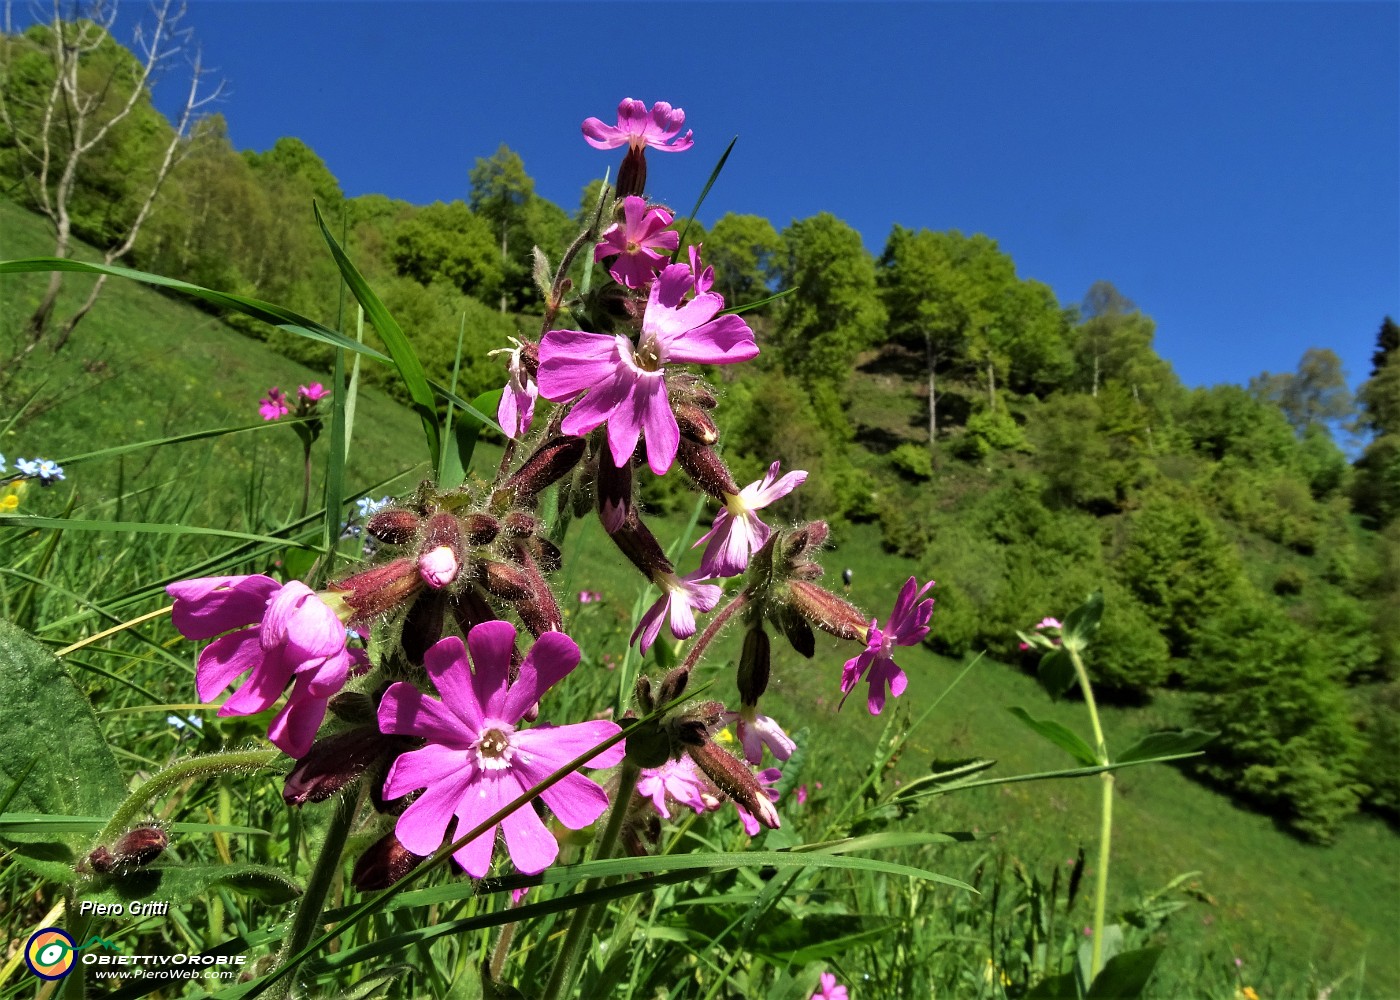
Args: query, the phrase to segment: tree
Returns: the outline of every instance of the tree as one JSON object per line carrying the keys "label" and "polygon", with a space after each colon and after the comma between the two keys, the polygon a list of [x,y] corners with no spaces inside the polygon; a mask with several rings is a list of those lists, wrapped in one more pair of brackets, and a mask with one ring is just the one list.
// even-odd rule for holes
{"label": "tree", "polygon": [[776,276],[783,249],[782,241],[770,222],[762,216],[728,213],[718,220],[705,241],[703,259],[715,269],[716,288],[730,305],[740,305],[767,297],[770,293],[770,286]]}
{"label": "tree", "polygon": [[1357,463],[1353,489],[1353,503],[1358,512],[1369,518],[1381,528],[1400,516],[1400,360],[1400,327],[1387,315],[1377,336],[1377,347],[1372,359],[1372,375],[1360,388],[1357,396],[1362,408],[1358,424],[1374,434]]}
{"label": "tree", "polygon": [[1354,412],[1354,401],[1341,366],[1340,358],[1330,349],[1311,348],[1302,356],[1296,373],[1276,375],[1265,372],[1250,381],[1250,391],[1260,398],[1273,402],[1280,407],[1298,435],[1302,435],[1310,426],[1317,425],[1326,429],[1332,424],[1344,420]]}
{"label": "tree", "polygon": [[805,220],[795,221],[783,232],[784,256],[779,269],[782,287],[795,289],[795,293],[784,298],[771,343],[784,370],[810,383],[820,381],[843,388],[857,354],[876,343],[884,329],[887,315],[877,293],[874,263],[863,244],[859,233],[830,213],[822,213]]}
{"label": "tree", "polygon": [[[510,234],[522,230],[527,206],[534,195],[534,183],[525,170],[522,158],[503,143],[491,158],[478,158],[469,175],[470,190],[469,203],[471,210],[484,218],[500,236],[500,253],[503,270],[509,273],[512,269],[509,254]],[[506,312],[507,296],[503,289],[500,302],[500,312]],[[529,267],[525,271],[528,280]]]}
{"label": "tree", "polygon": [[[161,71],[188,43],[189,31],[179,26],[183,10],[167,0],[153,8],[151,20],[135,30],[135,55],[123,49],[110,37],[117,7],[96,0],[78,17],[65,21],[55,0],[51,22],[36,26],[20,38],[5,38],[7,64],[24,50],[45,52],[48,62],[41,70],[48,86],[40,92],[15,88],[10,73],[0,82],[0,119],[27,181],[27,193],[37,209],[49,219],[55,234],[54,257],[67,257],[74,232],[74,200],[84,171],[113,150],[110,144],[128,121],[160,119],[150,104],[150,91]],[[106,242],[102,261],[108,265],[130,253],[175,163],[189,148],[186,138],[199,110],[218,97],[221,86],[200,97],[204,73],[198,53],[192,59],[188,93],[175,121],[144,162],[129,164],[125,177],[134,211],[117,225]],[[12,371],[47,335],[64,275],[56,270],[28,323],[28,345],[6,367]],[[60,350],[97,300],[106,280],[99,276],[83,303],[58,327],[51,349]]]}
{"label": "tree", "polygon": [[426,286],[441,281],[463,293],[488,302],[501,292],[504,277],[490,224],[460,201],[448,203],[437,202],[420,210],[394,228],[389,247],[389,257],[398,273]]}

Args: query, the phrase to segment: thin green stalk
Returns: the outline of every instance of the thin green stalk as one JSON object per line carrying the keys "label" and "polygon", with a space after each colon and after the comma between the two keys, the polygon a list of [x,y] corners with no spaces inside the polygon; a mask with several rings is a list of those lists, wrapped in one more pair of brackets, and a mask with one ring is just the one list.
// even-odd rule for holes
{"label": "thin green stalk", "polygon": [[[1099,854],[1095,880],[1095,890],[1090,970],[1090,982],[1103,968],[1103,938],[1111,845],[1112,824],[1113,772],[1105,769],[1101,774],[1102,781],[1101,818]],[[1110,762],[1096,704],[1087,672],[1077,649],[1067,645],[1067,651],[1075,669],[1089,715],[1095,742],[1095,753],[1100,765],[1108,765]]]}
{"label": "thin green stalk", "polygon": [[[333,881],[342,864],[345,843],[359,806],[359,795],[353,793],[340,796],[304,892],[299,901],[289,934],[278,956],[277,962],[279,966],[295,955],[308,943],[320,924],[323,907]],[[293,976],[287,975],[274,986],[268,995],[275,1000],[283,1000],[290,995],[294,982]]]}
{"label": "thin green stalk", "polygon": [[99,835],[98,842],[107,845],[117,836],[125,832],[146,809],[150,802],[174,789],[188,779],[214,775],[255,772],[268,765],[281,754],[276,749],[219,753],[191,757],[175,762],[149,779],[125,800]]}
{"label": "thin green stalk", "polygon": [[[544,1000],[561,1000],[572,993],[583,950],[591,933],[594,913],[598,904],[593,903],[575,910],[549,982],[544,993]],[[629,758],[624,758],[619,777],[619,785],[611,812],[595,853],[595,861],[610,858],[617,843],[640,773],[640,767]],[[600,888],[605,879],[590,879],[579,891],[587,892]]]}

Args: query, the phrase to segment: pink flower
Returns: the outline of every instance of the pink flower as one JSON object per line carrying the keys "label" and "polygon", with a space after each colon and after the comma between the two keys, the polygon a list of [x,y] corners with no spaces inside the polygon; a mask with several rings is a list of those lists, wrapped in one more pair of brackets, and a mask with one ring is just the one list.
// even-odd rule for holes
{"label": "pink flower", "polygon": [[807,472],[798,470],[778,479],[779,462],[774,462],[763,479],[745,486],[738,495],[726,494],[726,507],[718,513],[709,532],[698,540],[693,547],[709,541],[702,557],[701,568],[709,577],[726,577],[742,573],[747,567],[751,555],[766,543],[772,530],[758,518],[756,511],[763,509],[789,493],[806,480]]}
{"label": "pink flower", "polygon": [[321,383],[314,383],[309,386],[298,386],[298,396],[311,403],[315,403],[329,394]]}
{"label": "pink flower", "polygon": [[[523,729],[516,726],[547,689],[574,669],[581,658],[577,644],[562,632],[544,632],[527,654],[513,683],[508,680],[517,631],[508,621],[488,621],[470,630],[466,646],[452,635],[427,650],[424,667],[443,700],[429,698],[408,682],[394,683],[385,694],[379,708],[379,726],[383,733],[420,737],[428,742],[423,748],[401,755],[389,769],[384,789],[385,798],[397,798],[419,789],[427,789],[398,818],[395,834],[409,851],[427,856],[440,847],[455,816],[455,840],[589,748],[621,730],[614,722],[598,721]],[[510,858],[519,871],[532,875],[549,866],[557,858],[558,844],[532,806],[524,806],[500,821]],[[574,772],[540,795],[561,824],[576,831],[593,823],[608,807],[607,795],[595,782]],[[493,826],[453,853],[456,860],[474,878],[484,877],[490,867],[497,827]],[[620,762],[625,748],[620,743],[590,759],[589,767],[610,767]]]}
{"label": "pink flower", "polygon": [[635,789],[641,797],[650,799],[654,808],[662,818],[671,819],[671,814],[666,806],[668,801],[689,807],[697,814],[719,807],[720,802],[715,796],[708,782],[687,756],[670,760],[655,768],[643,768]]}
{"label": "pink flower", "polygon": [[585,604],[599,602],[603,599],[601,593],[585,590],[578,592],[578,600],[580,604]]}
{"label": "pink flower", "polygon": [[1053,617],[1047,616],[1034,626],[1037,629],[1053,628],[1058,629],[1062,628],[1060,621]]}
{"label": "pink flower", "polygon": [[629,288],[641,288],[652,282],[656,274],[668,265],[668,257],[657,250],[674,251],[679,247],[679,233],[665,230],[673,221],[673,214],[661,206],[648,210],[644,198],[629,195],[624,200],[624,221],[614,225],[602,234],[602,238],[595,250],[595,261],[616,255],[616,259],[609,268],[609,273],[621,284]]}
{"label": "pink flower", "polygon": [[919,600],[935,584],[931,581],[918,590],[915,577],[911,578],[904,584],[883,630],[873,618],[869,627],[866,649],[845,663],[841,686],[843,694],[842,705],[852,689],[868,673],[869,690],[868,707],[871,714],[881,714],[885,700],[885,689],[887,684],[892,696],[900,697],[908,684],[906,676],[893,660],[893,647],[916,645],[928,634],[934,602],[932,598]]}
{"label": "pink flower", "polygon": [[510,338],[516,346],[512,349],[492,350],[489,354],[505,354],[509,355],[508,368],[508,380],[499,402],[497,418],[502,428],[509,437],[518,438],[527,433],[532,422],[535,402],[539,394],[538,388],[522,359],[524,345],[514,338]]}
{"label": "pink flower", "polygon": [[583,121],[582,130],[586,141],[596,149],[611,149],[626,145],[635,150],[640,150],[648,146],[663,152],[685,151],[693,145],[693,132],[688,130],[683,137],[678,135],[686,117],[684,111],[665,102],[656,102],[648,113],[644,101],[626,98],[618,106],[617,126],[609,126],[594,116]]}
{"label": "pink flower", "polygon": [[[742,826],[749,837],[758,836],[762,824],[772,828],[778,828],[777,812],[759,798],[759,804],[766,807],[763,824],[759,820],[735,799],[730,798],[740,817]],[[762,788],[762,792],[770,802],[776,802],[780,795],[772,786],[781,778],[781,772],[775,768],[769,768],[757,773],[756,777],[761,786],[770,786]]]}
{"label": "pink flower", "polygon": [[363,651],[347,649],[347,634],[343,622],[324,600],[298,580],[282,585],[264,575],[191,579],[165,588],[175,602],[171,618],[185,638],[201,640],[238,628],[216,639],[199,654],[195,683],[200,700],[209,703],[244,673],[250,677],[218,710],[220,716],[251,715],[265,711],[279,698],[289,682],[295,681],[290,695],[268,730],[271,741],[294,759],[306,755],[324,718],[328,699],[340,691],[353,668],[368,665]]}
{"label": "pink flower", "polygon": [[288,414],[290,410],[284,395],[278,387],[274,386],[268,390],[268,397],[260,399],[259,412],[265,421],[273,421]]}
{"label": "pink flower", "polygon": [[696,294],[703,294],[710,291],[714,283],[714,269],[710,266],[702,267],[699,255],[700,245],[691,245],[688,249],[689,262]]}
{"label": "pink flower", "polygon": [[684,577],[678,577],[671,573],[664,574],[653,581],[663,590],[662,597],[645,612],[630,638],[629,643],[641,636],[640,652],[644,655],[657,639],[663,617],[668,617],[672,635],[678,639],[688,638],[696,632],[694,610],[708,612],[714,608],[722,594],[722,587],[700,583],[706,577],[703,572],[697,571]]}
{"label": "pink flower", "polygon": [[693,288],[693,277],[685,264],[668,265],[651,287],[637,348],[626,336],[563,330],[548,331],[540,346],[539,389],[544,398],[557,402],[577,401],[562,423],[563,434],[583,436],[606,422],[609,445],[616,466],[624,467],[645,431],[648,463],[655,474],[662,475],[672,466],[679,443],[679,429],[668,400],[663,367],[668,363],[730,364],[748,360],[759,354],[753,332],[739,316],[715,316],[723,306],[723,297],[709,292],[684,302],[684,295]]}
{"label": "pink flower", "polygon": [[736,734],[744,749],[744,755],[750,764],[757,765],[761,762],[763,746],[767,746],[777,760],[787,760],[796,748],[796,744],[772,718],[757,713],[756,706],[744,705],[739,712],[725,712],[725,721],[736,723]]}
{"label": "pink flower", "polygon": [[798,805],[805,805],[808,797],[808,793],[806,784],[801,784],[796,791],[796,797]]}
{"label": "pink flower", "polygon": [[440,545],[421,555],[418,561],[419,573],[424,582],[433,589],[440,589],[449,585],[457,578],[460,566],[456,553],[450,545]]}
{"label": "pink flower", "polygon": [[820,988],[809,1000],[849,1000],[848,990],[846,986],[838,984],[835,975],[831,973],[822,973],[820,979]]}

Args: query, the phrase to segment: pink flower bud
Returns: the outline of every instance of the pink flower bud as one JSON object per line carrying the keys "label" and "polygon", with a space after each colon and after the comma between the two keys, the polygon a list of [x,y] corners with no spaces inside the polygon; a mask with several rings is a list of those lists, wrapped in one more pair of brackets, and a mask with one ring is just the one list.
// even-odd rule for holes
{"label": "pink flower bud", "polygon": [[778,814],[758,778],[744,761],[720,747],[712,740],[707,739],[700,746],[687,746],[687,753],[704,774],[722,791],[765,826],[776,830],[780,825]]}
{"label": "pink flower bud", "polygon": [[790,606],[812,625],[840,638],[847,639],[864,639],[871,620],[852,604],[822,588],[804,580],[790,580],[789,584]]}
{"label": "pink flower bud", "polygon": [[343,599],[355,612],[358,619],[370,618],[389,612],[402,604],[422,586],[422,579],[413,559],[401,558],[354,575],[331,585],[331,590],[344,592]]}
{"label": "pink flower bud", "polygon": [[532,506],[540,492],[572,470],[583,457],[586,450],[586,440],[581,436],[557,436],[543,443],[506,482],[498,493],[504,492],[518,503],[525,506]]}
{"label": "pink flower bud", "polygon": [[424,582],[431,588],[440,589],[449,585],[455,580],[461,567],[456,554],[450,546],[441,545],[420,556],[418,562],[419,572]]}
{"label": "pink flower bud", "polygon": [[352,874],[352,884],[362,892],[374,891],[386,888],[396,883],[408,875],[426,859],[407,850],[394,833],[390,833],[367,849],[356,861]]}
{"label": "pink flower bud", "polygon": [[421,524],[421,517],[408,510],[399,508],[379,511],[371,516],[366,524],[366,528],[373,537],[388,544],[397,545],[407,544],[417,532]]}
{"label": "pink flower bud", "polygon": [[709,446],[697,443],[683,436],[678,443],[677,461],[692,479],[705,492],[723,503],[728,495],[740,494],[740,489],[722,458]]}
{"label": "pink flower bud", "polygon": [[287,776],[284,782],[283,798],[290,805],[300,806],[308,802],[321,802],[336,794],[360,777],[377,761],[386,757],[403,744],[381,734],[376,724],[371,726],[360,726],[317,740]]}

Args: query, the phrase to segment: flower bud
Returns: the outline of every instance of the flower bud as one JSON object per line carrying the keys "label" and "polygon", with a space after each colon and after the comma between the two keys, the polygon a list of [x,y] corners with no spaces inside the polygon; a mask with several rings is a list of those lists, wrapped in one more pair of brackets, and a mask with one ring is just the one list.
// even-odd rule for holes
{"label": "flower bud", "polygon": [[707,446],[715,444],[718,440],[719,434],[717,426],[704,409],[692,402],[685,402],[675,405],[674,412],[680,433],[694,442]]}
{"label": "flower bud", "polygon": [[376,724],[356,727],[316,740],[309,752],[300,759],[284,781],[283,797],[288,804],[299,806],[309,802],[321,802],[338,793],[362,775],[377,761],[399,748],[404,741],[390,739],[381,734]]}
{"label": "flower bud", "polygon": [[374,699],[360,692],[341,692],[330,699],[328,703],[329,710],[340,719],[347,722],[361,724],[375,723],[377,713]]}
{"label": "flower bud", "polygon": [[361,892],[375,891],[389,887],[407,876],[426,859],[407,850],[398,839],[395,834],[391,832],[371,846],[357,859],[352,874],[352,884]]}
{"label": "flower bud", "polygon": [[366,522],[366,529],[376,539],[387,544],[402,545],[411,541],[421,525],[421,518],[409,510],[398,508],[377,511]]}
{"label": "flower bud", "polygon": [[679,698],[683,693],[688,683],[689,677],[689,669],[682,667],[676,667],[668,672],[657,689],[656,700],[659,704],[668,704]]}
{"label": "flower bud", "polygon": [[760,623],[750,628],[745,637],[738,666],[737,683],[743,705],[756,705],[768,686],[770,674],[770,640]]}
{"label": "flower bud", "polygon": [[419,550],[418,568],[424,582],[434,589],[441,589],[454,582],[461,568],[461,559],[464,543],[461,527],[455,515],[448,513],[438,513],[428,520],[425,535]]}
{"label": "flower bud", "polygon": [[343,592],[343,601],[356,612],[356,618],[362,619],[386,613],[399,606],[422,586],[422,580],[413,559],[401,558],[354,575],[331,585],[331,590]]}
{"label": "flower bud", "polygon": [[511,554],[517,559],[529,593],[525,598],[516,602],[514,606],[522,621],[536,638],[545,631],[562,631],[562,616],[552,591],[532,556],[530,547],[521,541],[511,545]]}
{"label": "flower bud", "polygon": [[677,452],[677,461],[701,490],[723,503],[726,495],[738,495],[741,491],[726,464],[711,447],[694,442],[682,435]]}
{"label": "flower bud", "polygon": [[700,745],[687,747],[687,752],[698,767],[715,785],[767,827],[777,829],[780,824],[778,815],[764,788],[747,763],[720,747],[710,738]]}
{"label": "flower bud", "polygon": [[677,404],[692,403],[705,410],[713,410],[717,405],[717,398],[703,379],[694,374],[682,372],[667,375],[667,386],[670,399]]}
{"label": "flower bud", "polygon": [[531,380],[536,380],[538,375],[539,357],[539,344],[527,338],[517,338],[519,346],[521,363],[526,373]]}
{"label": "flower bud", "polygon": [[461,516],[459,522],[463,536],[468,544],[472,546],[483,546],[488,544],[496,538],[500,530],[500,526],[494,517],[482,512],[471,512]]}
{"label": "flower bud", "polygon": [[596,494],[599,516],[605,529],[611,534],[617,532],[623,525],[634,502],[632,472],[630,462],[625,462],[619,467],[614,463],[610,450],[605,447],[600,452],[597,465]]}
{"label": "flower bud", "polygon": [[577,465],[586,452],[586,439],[575,436],[556,436],[543,443],[506,482],[493,498],[493,505],[503,492],[523,506],[532,506],[540,492],[561,478]]}
{"label": "flower bud", "polygon": [[500,599],[510,601],[518,601],[531,598],[533,594],[527,574],[518,567],[507,563],[491,561],[483,561],[484,577],[481,583],[487,592]]}
{"label": "flower bud", "polygon": [[135,828],[122,835],[110,849],[101,844],[86,857],[83,867],[96,873],[124,875],[134,869],[147,866],[163,853],[169,842],[168,835],[161,827],[153,824],[146,824]]}
{"label": "flower bud", "polygon": [[543,527],[541,520],[534,515],[525,511],[515,510],[506,514],[502,523],[506,533],[514,537],[522,538],[534,535]]}
{"label": "flower bud", "polygon": [[542,537],[534,536],[527,539],[525,544],[543,572],[550,573],[557,572],[562,566],[563,560],[562,551],[552,542]]}
{"label": "flower bud", "polygon": [[804,580],[790,580],[789,584],[790,606],[810,624],[842,639],[864,639],[871,620],[852,604],[816,585]]}
{"label": "flower bud", "polygon": [[776,606],[768,616],[782,632],[794,650],[806,658],[812,658],[815,650],[815,637],[806,620],[789,606]]}

